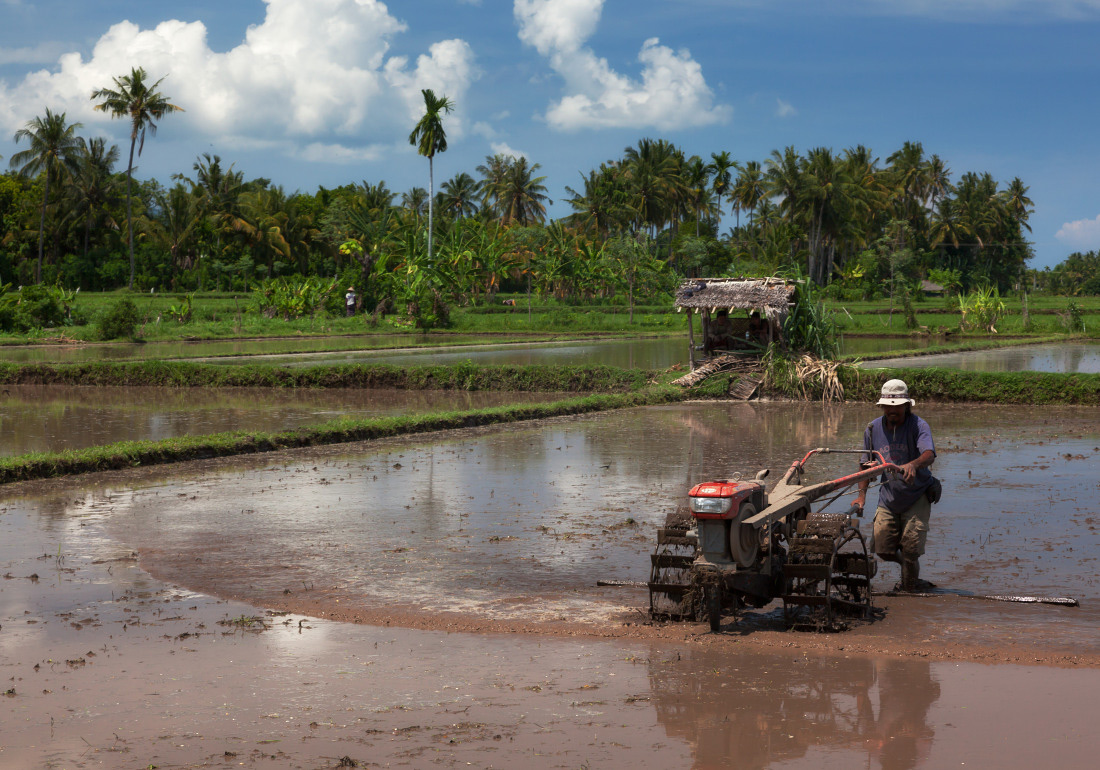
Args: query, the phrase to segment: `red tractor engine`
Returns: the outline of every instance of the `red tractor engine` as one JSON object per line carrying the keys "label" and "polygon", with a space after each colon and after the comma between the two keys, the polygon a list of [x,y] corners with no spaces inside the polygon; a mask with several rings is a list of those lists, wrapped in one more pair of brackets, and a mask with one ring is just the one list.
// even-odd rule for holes
{"label": "red tractor engine", "polygon": [[742,527],[741,523],[766,507],[766,497],[763,483],[754,481],[720,480],[697,484],[689,492],[689,506],[696,523],[699,548],[706,562],[717,565],[736,565],[743,569],[751,569],[758,564],[762,546],[759,529],[751,527]]}

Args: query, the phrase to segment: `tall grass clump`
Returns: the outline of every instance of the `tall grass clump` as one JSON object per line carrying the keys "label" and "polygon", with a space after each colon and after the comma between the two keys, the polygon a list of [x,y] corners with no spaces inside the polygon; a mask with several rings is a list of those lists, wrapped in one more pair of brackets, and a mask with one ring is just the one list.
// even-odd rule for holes
{"label": "tall grass clump", "polygon": [[803,281],[797,288],[793,306],[783,323],[782,331],[787,347],[791,350],[806,352],[819,359],[836,360],[839,355],[839,326],[833,313],[826,310],[820,291],[809,281]]}
{"label": "tall grass clump", "polygon": [[961,315],[960,328],[963,332],[972,329],[980,329],[996,334],[995,324],[1005,315],[1006,307],[996,287],[979,287],[968,294],[959,297],[959,308]]}

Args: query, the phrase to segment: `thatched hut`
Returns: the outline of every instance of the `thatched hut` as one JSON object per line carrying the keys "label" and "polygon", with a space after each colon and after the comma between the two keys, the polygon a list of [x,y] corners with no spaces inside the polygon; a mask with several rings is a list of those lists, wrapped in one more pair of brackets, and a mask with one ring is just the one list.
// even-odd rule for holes
{"label": "thatched hut", "polygon": [[768,343],[780,340],[783,321],[788,314],[794,298],[795,284],[780,278],[769,277],[760,279],[694,279],[684,282],[676,291],[675,304],[678,309],[687,311],[688,326],[689,358],[693,371],[697,360],[693,326],[693,315],[698,310],[702,319],[702,350],[706,354],[703,358],[733,351],[761,351]]}

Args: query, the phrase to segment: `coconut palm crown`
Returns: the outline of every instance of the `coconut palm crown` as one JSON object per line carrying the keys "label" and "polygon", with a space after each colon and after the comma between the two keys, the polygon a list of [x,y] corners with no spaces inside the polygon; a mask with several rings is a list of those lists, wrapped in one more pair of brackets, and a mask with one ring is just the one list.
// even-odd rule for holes
{"label": "coconut palm crown", "polygon": [[143,67],[132,68],[131,74],[113,78],[115,88],[101,88],[92,93],[91,98],[100,102],[93,107],[99,111],[109,112],[112,117],[129,118],[131,123],[131,141],[127,173],[127,228],[130,264],[129,288],[133,289],[135,266],[133,240],[131,193],[133,163],[135,146],[139,157],[143,149],[146,131],[155,136],[157,128],[156,121],[172,113],[185,111],[180,107],[170,103],[167,97],[157,91],[163,78],[151,84]]}
{"label": "coconut palm crown", "polygon": [[40,284],[43,253],[43,239],[45,224],[45,213],[49,200],[51,180],[64,174],[71,174],[75,168],[80,141],[74,132],[81,127],[80,123],[66,124],[66,113],[54,113],[46,107],[45,117],[36,117],[15,133],[14,140],[17,144],[24,139],[29,140],[29,148],[14,154],[10,160],[11,167],[17,169],[22,176],[33,177],[44,172],[44,189],[41,207],[38,240],[38,257],[36,269],[36,282]]}

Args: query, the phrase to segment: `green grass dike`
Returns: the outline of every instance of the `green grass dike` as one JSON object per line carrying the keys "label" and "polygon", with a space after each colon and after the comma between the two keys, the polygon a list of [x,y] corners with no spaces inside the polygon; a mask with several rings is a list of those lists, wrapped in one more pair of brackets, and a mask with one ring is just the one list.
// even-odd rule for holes
{"label": "green grass dike", "polygon": [[338,364],[288,368],[255,364],[230,367],[192,362],[147,360],[127,362],[95,362],[64,364],[24,364],[0,363],[0,384],[57,384],[91,386],[330,388],[390,388],[414,390],[490,390],[520,392],[562,392],[605,393],[638,390],[653,381],[654,373],[606,366],[482,365],[473,364],[404,366],[383,364]]}
{"label": "green grass dike", "polygon": [[878,399],[882,384],[889,379],[899,378],[905,381],[914,397],[923,402],[972,403],[1025,405],[1069,405],[1100,406],[1100,374],[1024,372],[973,372],[931,367],[927,368],[861,369],[851,366],[842,366],[837,373],[847,401],[874,401]]}

